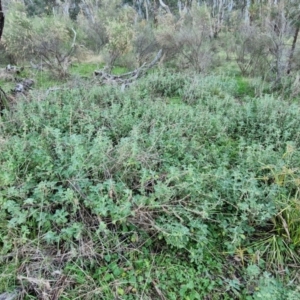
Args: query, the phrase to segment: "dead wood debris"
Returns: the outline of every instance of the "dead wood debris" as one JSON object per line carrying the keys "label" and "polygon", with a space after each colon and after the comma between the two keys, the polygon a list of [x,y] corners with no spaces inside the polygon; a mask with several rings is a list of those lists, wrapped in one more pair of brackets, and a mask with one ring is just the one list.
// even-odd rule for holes
{"label": "dead wood debris", "polygon": [[15,85],[14,89],[12,89],[12,93],[15,94],[20,93],[24,93],[30,90],[31,88],[34,84],[34,80],[30,79],[24,79]]}
{"label": "dead wood debris", "polygon": [[156,55],[155,57],[149,64],[145,63],[140,67],[130,72],[119,75],[114,75],[105,71],[105,67],[103,70],[98,70],[94,71],[94,75],[98,78],[101,84],[106,85],[104,84],[111,85],[121,85],[121,89],[123,90],[128,87],[139,78],[142,76],[158,62],[162,55],[162,50],[160,50]]}
{"label": "dead wood debris", "polygon": [[[105,69],[99,70],[94,71],[94,74],[99,82],[104,85],[116,85],[121,86],[122,91],[133,83],[139,78],[144,75],[150,69],[155,66],[162,56],[162,50],[159,50],[154,59],[149,63],[145,63],[140,67],[130,72],[125,73],[120,75],[114,75],[105,71]],[[5,109],[3,108],[9,109],[9,103],[14,102],[15,98],[19,95],[25,95],[31,89],[34,84],[34,80],[30,79],[24,79],[18,82],[17,82],[15,86],[11,91],[12,96],[8,95],[0,88],[0,110]],[[7,76],[13,77],[13,74],[19,74],[24,68],[19,68],[8,64],[4,71]],[[18,79],[13,78],[14,81]]]}
{"label": "dead wood debris", "polygon": [[17,96],[20,95],[26,95],[27,92],[31,89],[34,84],[34,80],[30,79],[19,79],[14,76],[18,75],[22,72],[23,68],[15,67],[17,66],[7,65],[5,69],[0,69],[0,79],[5,81],[9,81],[16,82],[14,87],[7,94],[0,86],[0,112],[4,109],[10,109],[11,104],[15,102]]}
{"label": "dead wood debris", "polygon": [[9,64],[5,68],[1,68],[0,71],[0,80],[8,82],[11,82],[16,81],[15,75],[19,75],[23,70],[24,69],[23,67],[19,68],[20,67],[13,66]]}
{"label": "dead wood debris", "polygon": [[5,69],[6,72],[10,73],[14,73],[18,75],[19,74],[24,70],[24,67],[19,67],[8,64]]}

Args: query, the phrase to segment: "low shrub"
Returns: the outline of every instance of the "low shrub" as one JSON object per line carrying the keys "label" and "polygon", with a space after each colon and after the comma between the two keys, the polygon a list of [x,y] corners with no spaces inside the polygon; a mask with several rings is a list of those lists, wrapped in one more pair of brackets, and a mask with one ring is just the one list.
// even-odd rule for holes
{"label": "low shrub", "polygon": [[38,16],[29,19],[25,12],[25,7],[18,3],[7,16],[6,29],[4,33],[4,42],[7,54],[13,58],[13,60],[19,63],[30,62],[38,68],[48,70],[54,77],[63,78],[68,76],[68,69],[75,50],[77,32],[73,29],[71,21],[60,16],[38,17]]}
{"label": "low shrub", "polygon": [[[284,256],[286,275],[300,265],[294,258],[299,249],[298,215],[299,181],[298,167],[299,155],[299,106],[286,104],[270,96],[238,102],[234,96],[236,80],[225,81],[225,77],[207,78],[156,72],[123,92],[113,87],[79,86],[70,90],[55,90],[42,101],[19,102],[11,112],[4,111],[1,117],[0,162],[1,167],[0,180],[0,244],[2,259],[0,265],[3,271],[7,265],[16,268],[18,282],[38,296],[47,293],[52,296],[61,281],[68,279],[59,292],[67,297],[106,299],[116,297],[127,299],[163,296],[175,300],[179,295],[193,299],[208,297],[215,293],[215,299],[237,299],[259,299],[268,283],[274,287],[273,277],[266,283],[269,275],[258,276],[255,268],[248,274],[244,266],[254,264],[259,268],[280,276],[270,245],[264,238],[276,233],[285,246],[275,253]],[[191,98],[181,104],[168,104],[167,97],[187,95]],[[0,289],[10,284],[14,278],[1,276]],[[285,288],[284,294],[293,295],[293,289]],[[31,278],[44,278],[39,284]],[[196,92],[192,99],[191,88]]]}

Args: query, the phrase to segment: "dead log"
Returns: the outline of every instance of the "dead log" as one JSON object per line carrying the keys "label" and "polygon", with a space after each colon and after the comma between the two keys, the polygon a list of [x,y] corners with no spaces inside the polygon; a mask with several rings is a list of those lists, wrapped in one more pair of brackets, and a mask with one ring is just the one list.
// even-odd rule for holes
{"label": "dead log", "polygon": [[112,85],[121,85],[123,90],[135,81],[142,76],[157,63],[162,56],[162,50],[159,50],[155,57],[149,64],[145,63],[140,67],[130,72],[125,73],[120,75],[114,75],[105,71],[105,67],[103,70],[98,70],[94,71],[94,75],[98,78],[101,84]]}

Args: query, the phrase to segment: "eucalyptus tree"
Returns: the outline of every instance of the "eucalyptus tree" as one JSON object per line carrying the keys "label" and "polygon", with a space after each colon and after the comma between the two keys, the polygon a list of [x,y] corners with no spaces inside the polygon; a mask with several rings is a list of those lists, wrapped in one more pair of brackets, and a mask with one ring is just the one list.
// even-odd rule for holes
{"label": "eucalyptus tree", "polygon": [[291,20],[291,23],[293,27],[294,31],[292,44],[288,62],[287,73],[288,74],[290,74],[292,67],[292,63],[296,46],[299,34],[300,28],[300,3],[296,0],[297,1],[290,0],[289,11],[289,16]]}
{"label": "eucalyptus tree", "polygon": [[0,0],[0,41],[1,39],[2,34],[3,32],[4,24],[5,16],[4,18],[4,13],[2,7],[2,1]]}
{"label": "eucalyptus tree", "polygon": [[[7,97],[3,89],[0,86],[0,111],[4,108],[8,108],[8,102]],[[4,13],[2,7],[2,1],[0,0],[0,41],[3,32],[4,24],[4,18],[5,20]]]}

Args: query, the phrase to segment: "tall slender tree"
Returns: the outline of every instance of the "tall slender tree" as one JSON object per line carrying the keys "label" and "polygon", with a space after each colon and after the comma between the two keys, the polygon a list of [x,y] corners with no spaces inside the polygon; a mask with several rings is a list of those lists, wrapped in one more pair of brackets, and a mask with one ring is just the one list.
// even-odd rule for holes
{"label": "tall slender tree", "polygon": [[290,74],[292,67],[292,63],[295,50],[299,34],[300,28],[300,4],[297,2],[293,2],[292,0],[292,2],[290,5],[290,10],[291,10],[290,14],[291,22],[294,28],[294,31],[293,40],[289,57],[288,61],[287,74]]}
{"label": "tall slender tree", "polygon": [[2,7],[2,1],[0,0],[0,41],[1,39],[2,34],[3,32],[4,24],[5,16],[4,18],[4,13]]}
{"label": "tall slender tree", "polygon": [[[7,97],[3,89],[0,86],[0,111],[5,108],[8,108],[8,104]],[[4,13],[2,7],[2,1],[0,0],[0,41],[3,32],[4,24]]]}

